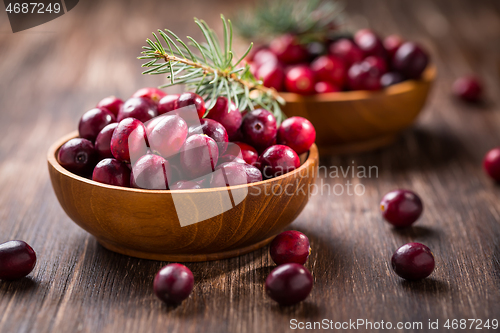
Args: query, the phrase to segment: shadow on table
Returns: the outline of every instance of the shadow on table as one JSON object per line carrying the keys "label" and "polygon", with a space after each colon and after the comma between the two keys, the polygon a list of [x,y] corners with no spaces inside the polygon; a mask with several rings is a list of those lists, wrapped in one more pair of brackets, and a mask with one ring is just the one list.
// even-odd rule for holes
{"label": "shadow on table", "polygon": [[42,285],[28,276],[21,279],[17,280],[10,281],[0,280],[0,294],[23,294],[34,293],[36,292],[41,294],[41,290],[39,290]]}
{"label": "shadow on table", "polygon": [[391,228],[392,233],[403,238],[424,240],[428,239],[439,238],[440,234],[440,230],[433,228],[422,226],[412,226],[407,228]]}
{"label": "shadow on table", "polygon": [[433,295],[438,296],[436,295],[448,294],[451,290],[450,285],[444,282],[435,279],[431,277],[422,280],[416,281],[401,280],[400,284],[405,291],[416,293],[418,294]]}

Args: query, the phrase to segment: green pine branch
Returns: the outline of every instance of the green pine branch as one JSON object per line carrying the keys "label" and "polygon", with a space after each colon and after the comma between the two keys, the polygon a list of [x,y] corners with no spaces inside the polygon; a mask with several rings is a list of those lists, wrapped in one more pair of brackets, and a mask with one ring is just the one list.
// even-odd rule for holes
{"label": "green pine branch", "polygon": [[234,103],[240,111],[262,107],[273,113],[280,124],[283,118],[280,106],[284,101],[274,89],[263,86],[261,81],[257,80],[250,71],[249,65],[243,60],[251,50],[253,43],[249,46],[246,52],[240,57],[236,57],[232,49],[233,31],[231,21],[226,19],[221,15],[223,26],[223,42],[221,43],[213,30],[202,20],[195,19],[205,38],[205,43],[200,43],[188,36],[189,43],[184,42],[170,30],[158,30],[159,36],[153,32],[154,39],[147,39],[147,45],[139,58],[149,60],[141,66],[148,68],[142,74],[166,74],[170,82],[161,88],[181,84],[185,84],[188,90],[197,93],[207,101],[207,110],[211,109],[219,96],[224,96]]}

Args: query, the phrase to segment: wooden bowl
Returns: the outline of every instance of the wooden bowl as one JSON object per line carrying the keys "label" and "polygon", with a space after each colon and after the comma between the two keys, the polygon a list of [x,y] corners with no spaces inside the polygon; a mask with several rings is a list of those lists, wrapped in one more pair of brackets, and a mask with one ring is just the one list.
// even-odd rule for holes
{"label": "wooden bowl", "polygon": [[303,96],[292,93],[279,93],[287,101],[283,108],[284,113],[289,117],[294,116],[299,116],[309,119],[315,127],[317,135],[316,143],[322,153],[346,153],[370,150],[392,143],[400,132],[411,125],[424,106],[431,86],[436,76],[436,68],[428,65],[420,80],[408,80],[377,92],[363,91],[356,91],[329,93],[311,96]]}
{"label": "wooden bowl", "polygon": [[[224,188],[176,191],[158,190],[146,190],[120,187],[103,184],[78,176],[66,170],[57,162],[56,155],[61,145],[70,139],[77,136],[77,131],[62,138],[52,145],[48,152],[48,166],[53,188],[62,207],[69,217],[82,228],[96,237],[100,244],[109,250],[131,256],[155,260],[185,262],[215,260],[237,256],[253,251],[269,243],[276,234],[293,222],[308,202],[308,185],[315,182],[318,159],[318,148],[313,144],[300,168],[279,177],[255,183]],[[216,215],[197,223],[182,227],[178,216],[190,217],[196,220],[215,207]],[[287,194],[278,195],[281,191]]]}

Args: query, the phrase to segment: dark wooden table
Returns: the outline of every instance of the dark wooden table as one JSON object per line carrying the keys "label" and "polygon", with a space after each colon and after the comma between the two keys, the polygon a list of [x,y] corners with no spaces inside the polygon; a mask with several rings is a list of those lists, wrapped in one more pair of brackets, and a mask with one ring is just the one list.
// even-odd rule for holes
{"label": "dark wooden table", "polygon": [[[397,33],[422,43],[430,50],[440,73],[425,110],[414,127],[392,146],[374,152],[344,156],[322,156],[322,165],[378,167],[378,178],[331,178],[318,180],[333,185],[351,183],[364,185],[365,193],[361,196],[325,194],[313,196],[308,205],[291,227],[308,234],[312,244],[312,254],[306,266],[314,276],[314,290],[306,301],[294,307],[280,308],[265,296],[263,284],[273,265],[266,248],[229,260],[187,264],[195,276],[196,284],[192,296],[178,308],[167,308],[151,292],[154,274],[166,263],[131,258],[105,250],[88,234],[76,226],[61,209],[52,190],[47,171],[45,155],[50,144],[61,136],[75,129],[80,115],[104,96],[112,94],[126,97],[140,87],[159,85],[165,78],[141,75],[137,56],[144,41],[155,29],[170,27],[182,36],[200,37],[191,17],[202,17],[219,29],[219,12],[229,14],[244,5],[235,1],[81,1],[73,11],[51,22],[27,31],[13,34],[3,11],[0,18],[0,242],[20,238],[31,244],[38,254],[38,264],[28,278],[15,282],[0,282],[0,332],[291,332],[290,320],[347,322],[362,319],[374,322],[423,322],[423,329],[398,331],[428,331],[428,321],[439,320],[440,332],[447,319],[500,319],[500,189],[482,172],[481,161],[487,151],[500,143],[500,3],[496,1],[396,1],[349,1],[346,9],[352,28],[371,27],[383,34]],[[395,231],[381,220],[378,204],[384,193],[399,187],[414,189],[425,202],[425,212],[414,229]],[[430,278],[418,283],[406,283],[392,273],[389,258],[396,248],[409,241],[424,242],[434,251],[437,261],[436,270]],[[455,77],[473,72],[484,78],[488,93],[488,100],[481,107],[462,104],[450,98],[450,87]]]}

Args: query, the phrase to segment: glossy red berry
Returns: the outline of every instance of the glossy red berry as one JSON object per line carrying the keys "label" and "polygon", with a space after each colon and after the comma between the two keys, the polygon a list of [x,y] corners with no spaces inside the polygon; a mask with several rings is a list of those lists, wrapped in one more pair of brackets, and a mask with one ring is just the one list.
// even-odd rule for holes
{"label": "glossy red berry", "polygon": [[160,115],[176,110],[178,107],[178,100],[180,95],[176,94],[171,94],[173,95],[168,95],[162,98],[158,103],[157,109],[158,111],[159,116]]}
{"label": "glossy red berry", "polygon": [[[228,146],[228,135],[226,129],[218,122],[212,119],[200,119],[200,125],[193,129],[198,134],[204,134],[212,138],[218,144],[219,154],[222,155],[225,153]],[[191,127],[189,131],[193,130]]]}
{"label": "glossy red berry", "polygon": [[343,38],[331,44],[329,50],[331,54],[343,60],[345,64],[349,67],[353,64],[362,61],[364,57],[363,51],[351,40]]}
{"label": "glossy red berry", "polygon": [[258,151],[262,151],[268,147],[276,143],[277,129],[276,119],[272,113],[264,109],[257,109],[248,112],[243,119],[241,129],[244,140]]}
{"label": "glossy red berry", "polygon": [[265,150],[261,155],[257,163],[262,173],[264,179],[268,179],[276,177],[287,173],[296,169],[300,166],[300,160],[296,152],[291,148],[287,146],[281,145],[273,145]]}
{"label": "glossy red berry", "polygon": [[377,56],[369,56],[364,59],[364,62],[366,62],[370,64],[374,69],[375,70],[382,75],[386,73],[388,68],[386,61],[382,58]]}
{"label": "glossy red berry", "polygon": [[117,116],[120,109],[124,102],[120,99],[114,96],[110,96],[101,100],[96,106],[98,108],[105,109],[110,112],[115,116]]}
{"label": "glossy red berry", "polygon": [[247,179],[246,168],[244,164],[235,162],[229,162],[217,166],[216,171],[211,175],[210,182],[210,187],[213,188],[228,186],[233,186],[238,185],[247,184]]}
{"label": "glossy red berry", "polygon": [[390,59],[392,59],[397,50],[404,42],[404,40],[398,35],[393,35],[395,34],[388,36],[384,39],[383,43],[386,50]]}
{"label": "glossy red berry", "polygon": [[186,140],[188,133],[188,127],[185,121],[177,115],[167,115],[159,117],[162,119],[156,123],[153,130],[149,133],[148,137],[149,145],[152,151],[161,155],[162,157],[167,158],[179,152],[181,148]]}
{"label": "glossy red berry", "polygon": [[278,64],[279,62],[278,58],[277,57],[271,50],[267,49],[261,49],[255,53],[252,63],[256,65],[257,69],[262,65],[265,64]]}
{"label": "glossy red berry", "polygon": [[134,159],[134,160],[145,154],[147,149],[147,143],[146,130],[142,122],[133,118],[126,118],[119,123],[112,135],[110,144],[111,152],[116,159],[123,162],[131,162],[131,155]]}
{"label": "glossy red berry", "polygon": [[244,164],[245,170],[247,178],[247,183],[251,183],[258,182],[263,180],[263,177],[261,171],[256,167],[252,165],[245,163]]}
{"label": "glossy red berry", "polygon": [[383,74],[380,79],[380,83],[383,88],[387,87],[404,81],[406,79],[400,73],[396,72],[390,72]]}
{"label": "glossy red berry", "polygon": [[266,294],[272,299],[281,305],[288,306],[301,302],[309,295],[313,287],[313,279],[309,271],[302,265],[294,263],[287,263],[274,269],[267,278],[265,285]]}
{"label": "glossy red berry", "polygon": [[255,75],[257,78],[262,80],[262,84],[266,87],[273,88],[280,92],[283,88],[283,85],[285,76],[285,72],[282,66],[278,63],[269,62],[271,63],[266,63],[261,65],[257,70]]}
{"label": "glossy red berry", "polygon": [[489,176],[493,179],[498,182],[500,182],[500,146],[489,151],[484,158],[483,165],[484,169]]}
{"label": "glossy red berry", "polygon": [[333,56],[329,55],[325,55],[319,57],[311,63],[311,69],[314,73],[316,81],[322,81],[329,82],[334,85],[338,87],[342,87],[345,83],[347,71],[344,62],[340,58]]}
{"label": "glossy red berry", "polygon": [[94,142],[97,136],[102,129],[109,124],[116,122],[116,117],[110,112],[104,109],[95,108],[86,112],[81,118],[79,122],[78,128],[80,137]]}
{"label": "glossy red berry", "polygon": [[136,119],[144,123],[152,119],[158,115],[156,103],[153,102],[150,98],[144,97],[132,97],[125,102],[119,112],[117,118],[118,122],[122,121],[123,119],[131,117]]}
{"label": "glossy red berry", "polygon": [[387,54],[383,44],[379,37],[372,31],[368,29],[362,29],[357,32],[354,37],[354,40],[357,45],[363,52],[365,56],[375,56],[380,57],[385,59],[387,56]]}
{"label": "glossy red berry", "polygon": [[212,119],[218,122],[223,125],[227,132],[229,140],[233,141],[234,136],[237,135],[238,130],[242,123],[242,115],[233,102],[229,103],[226,97],[221,96],[217,98],[216,102],[213,106],[208,113],[206,118]]}
{"label": "glossy red berry", "polygon": [[342,90],[338,87],[334,85],[329,82],[325,82],[321,81],[315,84],[315,93],[320,94],[326,93],[337,92],[341,91]]}
{"label": "glossy red berry", "polygon": [[151,99],[154,103],[158,103],[161,99],[167,95],[165,92],[157,88],[151,87],[145,87],[147,88],[142,88],[135,92],[132,96],[133,97],[145,97]]}
{"label": "glossy red berry", "polygon": [[310,121],[302,117],[292,117],[283,121],[278,131],[278,135],[277,140],[278,144],[289,146],[298,154],[306,153],[315,141],[316,137],[316,132],[314,126],[310,122]]}
{"label": "glossy red berry", "polygon": [[112,135],[114,131],[118,125],[118,123],[111,123],[103,128],[98,135],[95,141],[95,149],[101,158],[112,158],[113,156],[111,152],[110,144]]}
{"label": "glossy red berry", "polygon": [[64,168],[73,173],[80,175],[85,176],[91,173],[98,160],[98,157],[93,144],[89,140],[81,138],[74,138],[62,145],[58,152],[58,161]]}
{"label": "glossy red berry", "polygon": [[308,60],[308,54],[307,50],[303,45],[299,44],[296,37],[290,34],[286,34],[276,38],[272,40],[268,48],[277,56],[278,60],[286,64],[294,64],[302,62]]}
{"label": "glossy red berry", "polygon": [[483,88],[482,84],[478,78],[474,76],[466,76],[460,78],[455,81],[453,85],[452,90],[455,96],[465,101],[470,102],[477,102],[482,99]]}
{"label": "glossy red berry", "polygon": [[429,61],[429,56],[420,46],[415,43],[411,42],[404,42],[397,50],[393,58],[392,64],[394,69],[402,74],[406,77],[412,79],[416,79],[420,78],[427,65]]}
{"label": "glossy red berry", "polygon": [[414,192],[407,190],[396,190],[386,194],[381,201],[380,206],[383,218],[396,227],[407,227],[412,225],[420,216],[423,210],[423,205],[421,199]]}
{"label": "glossy red berry", "polygon": [[192,180],[201,177],[210,173],[214,170],[217,164],[219,152],[217,143],[211,138],[203,134],[195,134],[189,137],[188,137],[184,145],[181,149],[180,156],[180,162],[185,174],[191,177],[187,180]]}
{"label": "glossy red berry", "polygon": [[189,297],[193,289],[194,283],[194,278],[192,272],[184,265],[176,263],[172,263],[162,268],[155,277],[153,284],[156,296],[161,300],[170,305],[176,305],[180,303],[184,300]]}
{"label": "glossy red berry", "polygon": [[241,154],[241,158],[247,163],[251,165],[253,165],[258,159],[258,155],[259,157],[257,150],[251,146],[245,143],[241,142],[234,142],[235,145],[240,148]]}
{"label": "glossy red berry", "polygon": [[162,157],[154,154],[148,154],[139,158],[133,167],[130,182],[132,187],[153,190],[165,190],[169,188],[168,183],[171,176],[171,171],[169,162]]}
{"label": "glossy red berry", "polygon": [[178,108],[187,107],[185,106],[194,105],[195,107],[199,118],[203,117],[206,111],[205,103],[202,97],[194,93],[190,92],[185,92],[179,96],[177,103]]}
{"label": "glossy red berry", "polygon": [[382,88],[381,84],[380,79],[383,73],[380,72],[379,69],[372,64],[366,61],[362,61],[364,62],[357,63],[351,66],[348,72],[348,85],[351,90],[372,90],[370,91],[378,90]]}
{"label": "glossy red berry", "polygon": [[92,177],[92,180],[105,184],[126,187],[130,187],[130,175],[131,171],[125,164],[115,159],[111,158],[105,158],[98,163],[94,169]]}
{"label": "glossy red berry", "polygon": [[276,236],[270,244],[270,256],[277,265],[281,265],[287,263],[295,263],[303,265],[308,259],[310,252],[310,244],[306,235],[298,231],[291,230],[289,231],[285,231]]}
{"label": "glossy red berry", "polygon": [[13,240],[0,244],[0,280],[15,280],[23,278],[31,272],[35,266],[36,262],[36,254],[34,251],[26,242],[18,240]]}
{"label": "glossy red berry", "polygon": [[428,247],[419,243],[408,243],[397,250],[393,255],[391,261],[392,267],[396,274],[407,280],[419,280],[428,277],[433,271],[435,267],[435,262],[434,255]]}
{"label": "glossy red berry", "polygon": [[288,69],[285,75],[285,86],[287,91],[303,95],[309,95],[314,93],[315,80],[313,71],[309,67],[305,65],[297,65]]}

